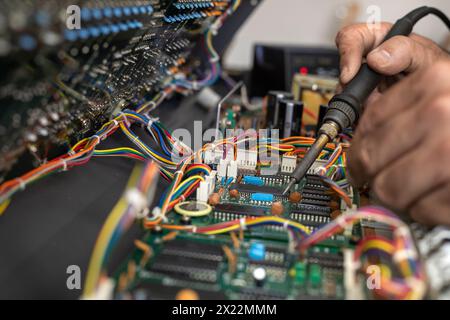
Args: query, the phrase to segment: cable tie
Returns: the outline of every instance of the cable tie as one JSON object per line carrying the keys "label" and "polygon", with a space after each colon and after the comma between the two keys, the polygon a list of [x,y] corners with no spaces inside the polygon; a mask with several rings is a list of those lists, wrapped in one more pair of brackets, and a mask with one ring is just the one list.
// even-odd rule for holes
{"label": "cable tie", "polygon": [[63,171],[67,171],[67,160],[65,159],[61,159],[62,165],[63,163],[63,168],[62,169]]}
{"label": "cable tie", "polygon": [[15,179],[19,182],[20,186],[20,188],[23,192],[24,189],[25,191],[26,185],[22,178],[19,177]]}
{"label": "cable tie", "polygon": [[192,80],[192,89],[194,90],[198,90],[199,84],[198,86],[198,82],[194,80],[193,82]]}
{"label": "cable tie", "polygon": [[159,118],[155,117],[149,117],[149,122],[148,120],[147,128],[150,132],[151,128],[151,126],[152,126],[154,122],[158,122],[159,120]]}
{"label": "cable tie", "polygon": [[336,219],[335,218],[335,222],[342,228],[345,229],[347,226],[346,221],[346,217],[342,215],[340,216]]}
{"label": "cable tie", "polygon": [[133,135],[133,141],[132,139],[133,143],[137,141],[139,141],[139,137],[137,135]]}
{"label": "cable tie", "polygon": [[163,222],[167,222],[167,216],[166,218],[164,214],[163,216],[161,209],[159,207],[155,207],[152,212],[152,217],[156,219],[162,219]]}
{"label": "cable tie", "polygon": [[192,229],[192,232],[195,233],[197,232],[197,226],[194,225]]}
{"label": "cable tie", "polygon": [[179,197],[181,198],[181,202],[185,201],[185,199],[186,199],[184,195],[183,194]]}
{"label": "cable tie", "polygon": [[241,218],[239,219],[240,229],[245,230],[246,230],[246,222],[245,218]]}
{"label": "cable tie", "polygon": [[96,138],[97,140],[96,144],[97,143],[100,143],[101,139],[98,135],[94,135],[90,137],[92,138]]}
{"label": "cable tie", "polygon": [[182,170],[178,170],[177,171],[176,170],[174,174],[176,175],[181,174],[183,174],[183,171]]}
{"label": "cable tie", "polygon": [[417,257],[417,255],[415,251],[411,249],[404,249],[396,251],[393,255],[393,260],[398,263],[399,262],[409,258],[414,259],[418,258]]}
{"label": "cable tie", "polygon": [[326,168],[322,166],[318,167],[315,170],[316,173],[320,175],[322,175],[326,174]]}
{"label": "cable tie", "polygon": [[217,56],[213,56],[215,57],[212,57],[208,60],[212,63],[215,63],[219,61],[219,57]]}
{"label": "cable tie", "polygon": [[288,229],[288,225],[289,221],[287,220],[285,220],[283,224],[283,229],[287,229],[286,230]]}
{"label": "cable tie", "polygon": [[129,127],[130,125],[130,123],[127,117],[123,111],[120,111],[118,115],[123,117],[124,119],[125,124]]}
{"label": "cable tie", "polygon": [[112,120],[112,121],[114,125],[114,127],[117,127],[119,124],[119,122],[115,119]]}

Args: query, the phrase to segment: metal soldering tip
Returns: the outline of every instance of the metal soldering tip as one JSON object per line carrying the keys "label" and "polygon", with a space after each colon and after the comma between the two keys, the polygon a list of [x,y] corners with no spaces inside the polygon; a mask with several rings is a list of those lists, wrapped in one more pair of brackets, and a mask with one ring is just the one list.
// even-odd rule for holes
{"label": "metal soldering tip", "polygon": [[291,178],[291,179],[287,186],[283,192],[283,194],[281,195],[286,196],[289,192],[290,190],[297,182],[295,178]]}

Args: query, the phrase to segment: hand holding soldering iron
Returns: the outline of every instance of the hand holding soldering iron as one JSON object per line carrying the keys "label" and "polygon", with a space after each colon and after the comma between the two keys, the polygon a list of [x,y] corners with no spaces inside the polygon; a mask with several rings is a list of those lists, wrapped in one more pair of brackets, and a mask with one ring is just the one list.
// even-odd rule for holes
{"label": "hand holding soldering iron", "polygon": [[450,56],[429,39],[413,34],[409,36],[395,36],[378,46],[381,41],[390,28],[390,24],[384,23],[378,28],[369,28],[365,23],[344,28],[335,39],[341,55],[341,80],[343,87],[356,75],[364,56],[371,68],[384,76],[382,83],[371,95],[365,105],[365,110],[359,122],[349,154],[349,169],[354,185],[359,186],[368,182],[380,200],[386,205],[396,210],[409,213],[413,219],[426,224],[450,224]]}

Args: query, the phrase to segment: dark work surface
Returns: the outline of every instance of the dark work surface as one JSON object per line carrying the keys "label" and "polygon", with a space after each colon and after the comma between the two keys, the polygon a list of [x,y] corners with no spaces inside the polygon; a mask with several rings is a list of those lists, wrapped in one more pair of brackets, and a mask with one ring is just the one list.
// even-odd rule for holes
{"label": "dark work surface", "polygon": [[[0,299],[75,299],[80,297],[81,290],[68,290],[66,286],[66,270],[69,265],[77,265],[81,268],[83,281],[93,246],[98,233],[105,219],[123,191],[136,160],[117,158],[94,158],[86,165],[72,169],[66,172],[54,174],[27,187],[23,192],[19,192],[14,196],[10,205],[0,220]],[[174,99],[162,105],[157,111],[163,123],[170,129],[185,128],[192,131],[193,121],[213,118],[215,110],[209,114],[194,103],[194,97],[183,99]],[[123,238],[113,256],[112,268],[127,255],[132,247],[133,239],[139,236],[142,231],[136,226]],[[130,144],[119,131],[103,142],[100,148],[104,148]],[[164,181],[160,181],[160,191],[168,184]]]}
{"label": "dark work surface", "polygon": [[[80,298],[81,290],[68,290],[66,284],[67,276],[66,270],[69,265],[80,265],[84,284],[84,277],[95,240],[107,216],[124,190],[130,173],[136,162],[132,159],[110,158],[94,159],[82,167],[74,168],[69,171],[52,175],[27,187],[25,191],[15,194],[7,210],[0,218],[0,299],[75,299]],[[185,128],[193,133],[193,121],[203,120],[203,130],[214,126],[216,111],[207,112],[195,104],[195,97],[184,98],[176,97],[158,107],[153,115],[160,117],[162,123],[169,129]],[[243,1],[239,10],[227,20],[220,32],[220,36],[214,39],[214,44],[218,52],[222,54],[239,27],[252,12],[254,8],[249,1]],[[139,227],[135,225],[121,240],[113,254],[109,268],[114,269],[133,247],[133,240],[143,234]],[[119,131],[102,143],[101,148],[117,147],[130,144]],[[159,195],[167,184],[160,178]],[[218,91],[221,95],[228,90],[219,86]]]}

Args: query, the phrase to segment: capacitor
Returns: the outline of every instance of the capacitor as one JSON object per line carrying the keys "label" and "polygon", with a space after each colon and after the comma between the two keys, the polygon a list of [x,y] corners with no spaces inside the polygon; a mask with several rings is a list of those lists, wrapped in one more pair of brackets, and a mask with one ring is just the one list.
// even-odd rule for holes
{"label": "capacitor", "polygon": [[289,198],[288,198],[291,203],[299,203],[302,199],[302,194],[300,192],[296,191],[292,192],[289,196]]}
{"label": "capacitor", "polygon": [[271,207],[271,214],[278,216],[282,215],[284,212],[284,208],[283,204],[279,201],[277,201],[273,203]]}
{"label": "capacitor", "polygon": [[236,189],[232,189],[229,191],[229,195],[231,198],[238,199],[239,199],[240,195],[238,190]]}
{"label": "capacitor", "polygon": [[217,193],[212,193],[209,198],[208,201],[209,204],[213,206],[215,206],[220,203],[220,195]]}
{"label": "capacitor", "polygon": [[187,225],[191,224],[191,218],[188,216],[182,216],[181,219],[181,223],[185,225]]}
{"label": "capacitor", "polygon": [[282,99],[279,103],[279,108],[278,123],[276,127],[280,130],[280,137],[285,138],[292,136],[301,136],[301,129],[303,110],[303,102],[286,99]]}
{"label": "capacitor", "polygon": [[248,254],[250,260],[257,261],[262,261],[265,259],[266,249],[265,245],[263,243],[257,242],[252,242],[249,249]]}
{"label": "capacitor", "polygon": [[254,269],[252,274],[255,281],[256,286],[261,287],[264,285],[266,278],[267,274],[265,268],[261,267],[258,267]]}
{"label": "capacitor", "polygon": [[292,93],[280,91],[269,91],[267,98],[267,104],[266,125],[267,129],[277,129],[275,128],[281,129],[277,127],[279,120],[279,102],[283,99],[293,99]]}

